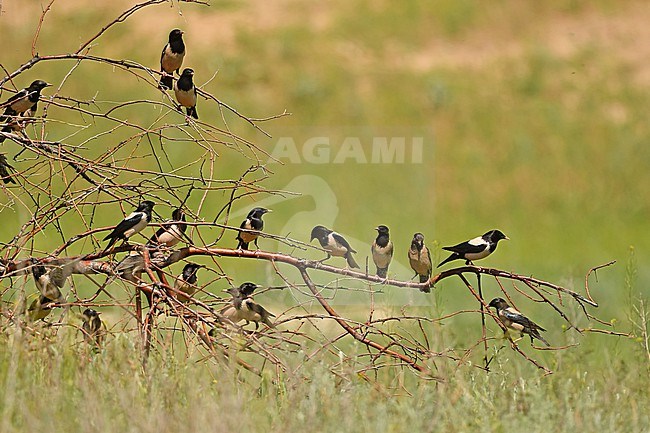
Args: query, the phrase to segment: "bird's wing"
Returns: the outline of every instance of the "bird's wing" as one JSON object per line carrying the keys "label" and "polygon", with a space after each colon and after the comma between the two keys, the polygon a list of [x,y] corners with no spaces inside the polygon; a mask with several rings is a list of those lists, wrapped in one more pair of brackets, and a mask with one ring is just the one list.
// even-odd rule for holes
{"label": "bird's wing", "polygon": [[247,218],[241,223],[240,228],[250,230],[252,229],[251,222],[249,218]]}
{"label": "bird's wing", "polygon": [[50,280],[53,284],[59,288],[62,288],[65,284],[67,278],[70,274],[66,275],[66,269],[59,267],[53,268],[49,271],[50,276]]}
{"label": "bird's wing", "polygon": [[335,232],[331,232],[332,236],[337,243],[342,246],[346,248],[349,252],[356,253],[356,252],[350,245],[345,238],[344,238],[339,234]]}
{"label": "bird's wing", "polygon": [[28,96],[28,92],[24,89],[23,89],[11,97],[0,106],[1,108],[5,108],[5,113],[3,114],[13,115],[17,114],[11,107],[12,103],[22,98],[24,98]]}
{"label": "bird's wing", "polygon": [[118,274],[123,274],[127,272],[132,272],[138,269],[142,269],[144,264],[144,259],[142,255],[138,253],[132,254],[127,256],[117,265],[115,269]]}
{"label": "bird's wing", "polygon": [[167,226],[163,226],[158,229],[153,236],[149,239],[148,243],[159,243],[159,240],[161,236],[165,234],[166,231],[170,228],[171,228],[171,225]]}
{"label": "bird's wing", "polygon": [[512,310],[513,309],[506,309],[502,311],[504,317],[515,323],[519,324],[524,327],[524,330],[531,330],[538,329],[544,331],[546,331],[535,323],[520,313]]}
{"label": "bird's wing", "polygon": [[249,302],[248,305],[250,309],[254,312],[258,314],[263,318],[268,317],[274,317],[276,316],[265,309],[265,308],[258,304],[254,302]]}
{"label": "bird's wing", "polygon": [[104,240],[114,237],[123,235],[126,231],[132,228],[138,224],[142,220],[143,214],[142,212],[134,212],[128,216],[118,224],[115,228]]}
{"label": "bird's wing", "polygon": [[476,254],[484,251],[488,245],[483,239],[479,237],[469,241],[463,242],[453,246],[447,247],[443,247],[442,249],[462,255],[469,254]]}
{"label": "bird's wing", "polygon": [[262,219],[260,218],[252,218],[254,219],[250,219],[250,227],[251,225],[252,229],[259,230],[261,231],[263,229],[264,223]]}
{"label": "bird's wing", "polygon": [[[63,288],[66,282],[68,277],[72,275],[76,265],[82,259],[80,258],[76,259],[67,260],[59,265],[48,267],[46,274],[46,279],[49,283],[53,284],[57,288]],[[40,284],[42,278],[37,282]]]}
{"label": "bird's wing", "polygon": [[160,63],[161,67],[161,71],[163,68],[163,60],[165,53],[168,44],[166,44],[163,49],[161,53]]}

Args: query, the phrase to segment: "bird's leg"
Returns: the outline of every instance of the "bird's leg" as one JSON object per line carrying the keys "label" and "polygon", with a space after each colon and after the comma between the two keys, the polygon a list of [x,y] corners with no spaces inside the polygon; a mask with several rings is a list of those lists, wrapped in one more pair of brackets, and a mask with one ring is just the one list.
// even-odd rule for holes
{"label": "bird's leg", "polygon": [[330,259],[331,258],[331,254],[327,253],[327,257],[324,259],[317,261],[320,263],[322,263]]}
{"label": "bird's leg", "polygon": [[255,238],[254,243],[258,251],[260,249],[258,243],[258,238]]}
{"label": "bird's leg", "polygon": [[473,262],[470,260],[466,260],[465,264],[468,266],[474,266]]}

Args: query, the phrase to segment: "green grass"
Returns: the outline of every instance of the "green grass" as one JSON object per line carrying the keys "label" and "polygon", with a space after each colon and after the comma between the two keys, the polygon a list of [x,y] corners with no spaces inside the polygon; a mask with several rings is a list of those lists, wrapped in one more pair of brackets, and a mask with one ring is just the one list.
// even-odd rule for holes
{"label": "green grass", "polygon": [[443,384],[415,379],[409,372],[396,369],[389,375],[381,374],[379,383],[368,383],[345,365],[335,368],[336,376],[324,365],[316,361],[292,374],[281,375],[281,383],[274,383],[271,375],[260,380],[238,375],[228,363],[196,362],[163,354],[153,354],[147,372],[143,372],[136,356],[137,346],[125,335],[114,339],[100,354],[90,356],[85,347],[70,345],[65,340],[46,347],[19,337],[2,343],[6,349],[0,355],[0,370],[3,380],[0,396],[3,414],[3,432],[34,431],[195,431],[199,429],[218,431],[300,431],[307,424],[316,431],[449,431],[525,429],[529,431],[565,431],[568,427],[587,431],[642,431],[650,421],[646,408],[649,401],[647,382],[638,379],[647,376],[647,370],[639,367],[640,359],[615,343],[608,351],[590,351],[584,347],[554,355],[560,371],[549,377],[539,377],[506,350],[501,352],[490,374],[468,367],[457,370],[445,370],[448,380]]}
{"label": "green grass", "polygon": [[[396,248],[396,261],[407,267],[406,250],[414,232],[423,231],[431,248],[449,245],[497,226],[511,237],[484,265],[536,276],[582,292],[587,269],[614,259],[619,263],[591,278],[591,292],[599,303],[598,318],[615,323],[615,331],[640,333],[630,322],[640,301],[648,298],[650,239],[647,235],[650,187],[647,108],[650,103],[645,66],[633,55],[640,2],[597,1],[587,4],[567,0],[528,4],[505,0],[483,5],[473,1],[373,2],[362,0],[319,7],[293,3],[266,7],[225,2],[206,8],[184,3],[182,17],[174,7],[148,8],[108,32],[91,53],[135,60],[155,68],[169,27],[187,30],[188,60],[202,84],[218,69],[217,77],[204,88],[244,113],[260,118],[287,110],[293,115],[263,124],[274,138],[266,138],[230,114],[225,115],[232,130],[271,152],[280,137],[291,137],[300,145],[314,136],[330,137],[332,158],[347,136],[359,137],[366,151],[374,136],[398,135],[424,137],[422,164],[358,164],[350,160],[340,164],[268,164],[274,175],[261,183],[268,189],[290,189],[304,195],[282,201],[262,194],[236,204],[243,211],[260,200],[272,200],[273,213],[266,217],[266,231],[307,241],[311,226],[323,222],[350,237],[364,263],[377,224],[389,225]],[[556,372],[548,378],[507,348],[498,350],[489,375],[469,363],[480,363],[482,353],[475,352],[463,366],[440,360],[437,373],[447,378],[443,385],[419,379],[408,369],[395,368],[368,375],[370,383],[357,373],[364,348],[346,339],[338,347],[348,357],[341,366],[335,353],[304,363],[303,353],[281,353],[290,370],[277,376],[268,367],[262,379],[240,371],[227,362],[202,359],[203,351],[187,351],[178,337],[163,336],[144,371],[136,332],[124,333],[119,309],[105,309],[113,334],[103,352],[91,356],[72,327],[46,339],[18,335],[14,325],[5,324],[0,345],[0,406],[3,432],[22,431],[298,431],[308,427],[316,431],[550,431],[643,431],[648,429],[648,358],[640,340],[563,331],[561,318],[515,294],[523,310],[549,330],[548,337],[554,344],[581,343],[564,351],[540,352],[521,346]],[[43,55],[72,51],[124,6],[118,2],[92,8],[55,5],[45,22],[37,51]],[[104,66],[82,63],[60,92],[78,99],[121,102],[134,98],[162,100],[158,91],[131,76]],[[383,314],[407,313],[439,316],[477,305],[458,280],[440,283],[431,297],[387,287],[374,300]],[[38,15],[36,5],[10,5],[3,23],[5,42],[14,49],[0,60],[9,72],[28,59]],[[179,143],[164,143],[141,141],[130,166],[156,170],[155,152],[164,171],[198,159],[202,152]],[[477,315],[463,315],[426,328],[434,349],[466,348],[481,334]],[[249,279],[274,286],[283,283],[267,263],[219,258],[217,263],[238,283]],[[62,219],[63,237],[48,229],[37,235],[34,249],[45,253],[84,229],[81,216],[71,211]],[[221,144],[215,167],[218,179],[238,178],[254,161]],[[1,209],[0,241],[7,242],[29,218],[34,203],[25,195],[27,207],[17,204]],[[48,137],[59,140],[90,120],[50,106]],[[19,88],[37,77],[59,84],[73,62],[42,62],[15,82]],[[369,295],[339,292],[332,304],[358,321],[367,319]],[[121,211],[117,205],[88,206],[80,209],[92,227],[112,225]],[[133,133],[124,129],[85,143],[84,156],[95,157]],[[264,305],[277,313],[307,298],[288,290],[263,294]],[[120,118],[151,126],[164,111],[139,105],[117,111]],[[210,222],[229,195],[215,191],[199,217]],[[200,100],[199,115],[220,127],[224,125],[216,105]],[[50,164],[42,157],[29,175],[46,185],[50,180]],[[217,274],[204,273],[208,291],[219,295],[227,284]],[[112,125],[99,121],[74,139],[79,142]],[[84,297],[95,289],[86,279],[75,277],[75,288]],[[163,193],[173,204],[181,201],[187,187]],[[594,29],[618,23],[605,41]],[[69,249],[71,254],[97,248],[89,241]],[[318,323],[329,337],[340,331],[325,320]],[[300,254],[267,239],[260,246]],[[169,112],[157,124],[181,122],[180,116]],[[486,298],[499,293],[492,281],[484,283]],[[227,232],[219,246],[235,247],[234,235]],[[7,140],[1,151],[14,155],[20,148]],[[12,281],[33,296],[32,282]],[[47,194],[30,191],[34,201],[47,203]],[[587,325],[579,311],[567,306],[570,316]],[[408,279],[411,271],[396,266],[397,278]],[[569,39],[570,50],[564,50],[555,37]],[[313,273],[317,282],[331,282],[332,277]],[[169,217],[167,206],[160,206],[158,219]],[[292,281],[300,281],[296,273],[281,267]],[[196,210],[200,200],[194,195],[187,205]],[[212,241],[217,231],[204,230],[205,240]],[[2,300],[15,302],[16,294],[9,290]],[[180,172],[196,175],[198,163]],[[504,343],[492,340],[491,355]],[[407,324],[386,329],[414,331]],[[501,333],[489,322],[489,336]]]}

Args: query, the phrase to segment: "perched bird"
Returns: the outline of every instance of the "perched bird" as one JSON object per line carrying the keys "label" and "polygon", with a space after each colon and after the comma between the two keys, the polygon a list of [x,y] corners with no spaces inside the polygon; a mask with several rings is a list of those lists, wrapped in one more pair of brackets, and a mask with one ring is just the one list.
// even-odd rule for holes
{"label": "perched bird", "polygon": [[30,305],[28,309],[28,316],[31,321],[43,320],[51,313],[53,306],[57,301],[56,301],[41,294]]}
{"label": "perched bird", "polygon": [[[238,288],[230,288],[226,291],[232,295],[231,304],[221,311],[221,315],[230,322],[235,323],[245,320],[247,325],[250,322],[254,322],[257,330],[259,326],[260,321],[269,327],[273,328],[274,324],[270,321],[270,317],[275,317],[272,313],[268,312],[265,308],[255,302],[252,297],[244,295],[248,290],[242,290],[243,285]],[[246,283],[251,294],[257,286],[252,283]]]}
{"label": "perched bird", "polygon": [[108,250],[120,239],[127,241],[129,237],[130,237],[144,229],[151,220],[153,207],[156,205],[151,201],[146,200],[141,202],[137,208],[117,225],[111,233],[104,238],[104,241],[110,239],[109,243],[104,251]]}
{"label": "perched bird", "polygon": [[481,236],[453,246],[441,248],[447,251],[451,251],[452,253],[448,258],[441,262],[438,266],[439,267],[451,261],[461,259],[465,260],[467,265],[472,265],[474,260],[482,259],[488,256],[496,250],[499,241],[504,239],[506,240],[510,239],[498,230],[492,230]]}
{"label": "perched bird", "polygon": [[547,331],[523,315],[513,307],[509,306],[505,300],[501,298],[495,298],[489,303],[489,307],[492,307],[496,309],[497,316],[506,328],[519,332],[522,338],[524,334],[528,334],[531,340],[531,346],[533,343],[533,339],[535,338],[543,342],[547,346],[551,345],[540,335],[539,331]]}
{"label": "perched bird", "polygon": [[39,295],[30,305],[28,309],[28,313],[29,317],[32,321],[41,320],[48,316],[51,312],[53,307],[52,304],[65,302],[65,298],[62,294],[60,289],[64,287],[66,280],[69,275],[70,269],[63,267],[54,267],[48,270],[44,265],[37,261],[35,261],[32,267],[32,272]]}
{"label": "perched bird", "polygon": [[[130,251],[127,256],[119,262],[115,268],[115,273],[120,277],[129,280],[134,281],[139,279],[145,267],[142,252],[138,251]],[[106,285],[114,280],[112,279],[107,279]]]}
{"label": "perched bird", "polygon": [[[0,106],[5,111],[0,118],[0,122],[6,125],[2,128],[2,132],[10,132],[22,129],[19,117],[28,118],[34,116],[41,91],[46,87],[52,85],[42,80],[36,80],[31,83],[30,86],[20,91],[11,97]],[[0,136],[0,144],[4,141],[6,137]]]}
{"label": "perched bird", "polygon": [[185,265],[181,274],[176,278],[174,288],[182,293],[177,293],[177,298],[182,302],[188,302],[193,294],[198,290],[197,283],[197,271],[203,266],[190,262]]}
{"label": "perched bird", "polygon": [[376,275],[382,278],[386,278],[388,269],[393,255],[393,244],[390,240],[388,227],[384,225],[380,225],[375,229],[378,233],[377,237],[373,243],[371,249],[373,261],[376,266]]}
{"label": "perched bird", "polygon": [[193,81],[194,71],[190,68],[185,68],[180,77],[174,85],[174,91],[177,101],[182,107],[186,107],[187,116],[191,116],[195,119],[199,118],[196,110],[197,98],[197,93]]}
{"label": "perched bird", "polygon": [[175,29],[170,32],[168,42],[165,46],[162,52],[160,62],[163,75],[160,81],[160,87],[163,89],[172,89],[173,85],[172,77],[174,72],[178,72],[182,65],[185,54],[185,47],[182,36],[185,33],[178,29]]}
{"label": "perched bird", "polygon": [[178,208],[172,212],[172,216],[170,221],[163,224],[149,240],[146,246],[164,246],[170,248],[179,243],[183,236],[187,228],[185,215],[182,209]]}
{"label": "perched bird", "polygon": [[[254,207],[248,214],[245,220],[241,223],[240,227],[241,229],[252,230],[259,232],[263,230],[264,224],[262,217],[264,214],[272,211],[261,207]],[[240,231],[236,239],[239,241],[237,248],[240,249],[248,250],[250,242],[254,241],[255,245],[259,249],[257,239],[260,233]]]}
{"label": "perched bird", "polygon": [[4,153],[0,153],[0,176],[5,184],[10,183],[17,183],[12,177],[10,170],[14,172],[14,169],[8,162],[6,157]]}
{"label": "perched bird", "polygon": [[[428,281],[431,276],[432,264],[429,251],[424,242],[424,235],[421,233],[415,233],[412,240],[408,253],[409,262],[411,267],[419,278],[420,283],[424,283]],[[420,290],[427,293],[431,292],[429,288],[421,289]]]}
{"label": "perched bird", "polygon": [[325,260],[329,259],[332,256],[346,258],[348,266],[355,268],[359,268],[352,255],[355,251],[343,236],[323,226],[319,225],[312,228],[310,242],[317,238],[321,246],[328,254]]}
{"label": "perched bird", "polygon": [[82,319],[83,323],[82,326],[85,341],[89,343],[93,343],[98,346],[101,345],[103,338],[102,321],[100,317],[99,317],[101,313],[93,309],[87,308],[82,312]]}
{"label": "perched bird", "polygon": [[65,284],[67,278],[62,268],[52,268],[48,271],[45,266],[37,262],[32,268],[32,274],[35,280],[35,284],[41,295],[43,297],[51,302],[60,302],[64,299],[60,290]]}

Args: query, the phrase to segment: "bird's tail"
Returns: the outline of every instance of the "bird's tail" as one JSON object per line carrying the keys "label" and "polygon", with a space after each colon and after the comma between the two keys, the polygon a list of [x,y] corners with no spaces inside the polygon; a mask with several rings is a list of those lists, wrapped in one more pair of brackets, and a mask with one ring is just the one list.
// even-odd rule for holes
{"label": "bird's tail", "polygon": [[[427,275],[419,275],[419,282],[421,283],[425,283],[429,281],[429,276]],[[424,288],[420,288],[420,292],[421,291],[425,293],[430,293],[430,288],[428,287]]]}
{"label": "bird's tail", "polygon": [[532,333],[531,331],[531,335],[535,338],[541,341],[548,347],[550,347],[550,345],[547,340],[544,339],[541,335],[537,329],[534,329]]}
{"label": "bird's tail", "polygon": [[264,317],[262,322],[270,328],[275,328],[275,324],[274,323],[270,321],[269,317]]}
{"label": "bird's tail", "polygon": [[237,240],[239,241],[238,244],[237,249],[248,250],[249,248],[249,243],[245,242],[240,238],[238,236]]}
{"label": "bird's tail", "polygon": [[[104,253],[110,250],[112,246],[116,243],[117,239],[116,237],[112,237],[109,242],[105,249],[104,249],[102,253]],[[104,240],[108,239],[109,238],[105,238]]]}
{"label": "bird's tail", "polygon": [[198,120],[199,119],[198,114],[196,108],[196,106],[192,107],[188,107],[186,111],[187,111],[187,115],[193,117],[193,118]]}
{"label": "bird's tail", "polygon": [[162,76],[160,81],[159,84],[162,89],[171,89],[173,86],[173,81],[172,76],[166,74]]}
{"label": "bird's tail", "polygon": [[442,261],[441,263],[437,265],[437,269],[438,268],[451,261],[459,258],[456,253],[452,253],[449,257]]}
{"label": "bird's tail", "polygon": [[378,277],[383,278],[387,278],[387,273],[388,267],[384,268],[381,268],[377,267],[376,274]]}
{"label": "bird's tail", "polygon": [[352,268],[360,268],[359,266],[354,259],[351,253],[348,252],[345,257],[349,266]]}

